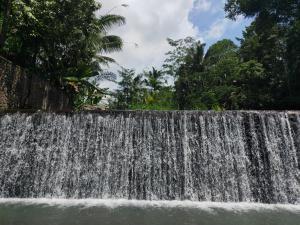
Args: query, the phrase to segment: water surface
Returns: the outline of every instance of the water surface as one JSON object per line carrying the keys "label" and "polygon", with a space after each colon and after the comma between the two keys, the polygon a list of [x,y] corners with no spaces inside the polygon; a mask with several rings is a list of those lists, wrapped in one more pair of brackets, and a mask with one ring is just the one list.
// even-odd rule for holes
{"label": "water surface", "polygon": [[218,203],[204,202],[200,203],[187,201],[139,201],[117,200],[90,200],[37,199],[0,199],[0,225],[300,225],[300,205],[273,205],[246,203]]}

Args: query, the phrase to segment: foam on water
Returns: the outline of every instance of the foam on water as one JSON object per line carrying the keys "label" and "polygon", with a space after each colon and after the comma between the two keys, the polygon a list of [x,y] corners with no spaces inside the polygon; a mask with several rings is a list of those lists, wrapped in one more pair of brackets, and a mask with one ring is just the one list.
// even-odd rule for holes
{"label": "foam on water", "polygon": [[262,211],[266,210],[271,211],[288,211],[294,213],[300,213],[300,205],[284,204],[272,204],[250,203],[245,202],[239,203],[231,203],[209,202],[180,201],[153,201],[137,200],[115,199],[46,199],[48,198],[32,199],[34,198],[27,199],[11,198],[13,199],[4,198],[0,198],[0,205],[41,205],[53,207],[80,207],[84,208],[97,207],[102,207],[114,209],[122,207],[154,208],[170,208],[168,209],[176,208],[197,209],[205,211],[211,211],[219,209],[229,211],[237,212],[258,211]]}

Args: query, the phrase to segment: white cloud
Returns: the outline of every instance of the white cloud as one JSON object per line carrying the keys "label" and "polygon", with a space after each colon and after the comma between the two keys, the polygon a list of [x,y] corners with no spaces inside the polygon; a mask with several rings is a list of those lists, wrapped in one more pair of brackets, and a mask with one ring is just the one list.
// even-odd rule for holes
{"label": "white cloud", "polygon": [[211,25],[210,29],[206,32],[205,39],[211,40],[213,39],[217,39],[221,38],[224,34],[228,26],[229,22],[227,19],[220,19],[222,20],[218,20]]}
{"label": "white cloud", "polygon": [[205,38],[205,40],[213,40],[220,39],[223,35],[224,37],[225,32],[231,29],[235,28],[241,24],[244,18],[241,16],[239,16],[236,21],[232,21],[226,18],[220,19],[214,22],[210,27],[208,31],[206,31],[204,36]]}
{"label": "white cloud", "polygon": [[211,10],[212,6],[212,1],[210,0],[199,0],[195,1],[195,9],[201,12],[201,11],[206,12]]}
{"label": "white cloud", "polygon": [[[103,7],[100,12],[103,14],[110,12],[115,14],[122,15],[126,18],[126,25],[121,27],[117,27],[111,30],[110,34],[115,34],[120,36],[124,41],[124,47],[121,52],[110,54],[120,65],[126,68],[135,68],[137,72],[141,72],[145,69],[151,69],[152,66],[160,68],[165,58],[165,54],[170,48],[166,40],[169,37],[175,39],[184,38],[188,36],[192,36],[205,41],[214,41],[222,37],[231,27],[238,24],[225,19],[216,19],[212,24],[208,30],[199,31],[197,27],[189,20],[189,15],[192,10],[198,10],[202,12],[207,12],[212,13],[218,11],[223,11],[222,4],[217,4],[211,0],[101,0]],[[115,84],[102,82],[101,86],[105,87],[116,88]],[[120,68],[113,64],[109,70],[115,72]],[[122,7],[121,4],[128,4],[130,7]]]}
{"label": "white cloud", "polygon": [[[102,2],[103,6],[102,13],[110,12],[110,9],[115,8],[111,13],[119,14],[125,16],[126,20],[126,25],[112,30],[111,33],[116,34],[122,37],[125,44],[122,52],[112,54],[111,56],[116,59],[119,64],[127,68],[134,68],[139,72],[146,68],[150,68],[154,66],[160,67],[164,59],[164,54],[170,49],[166,40],[167,37],[176,39],[183,38],[187,36],[198,36],[200,31],[190,22],[188,18],[190,10],[193,8],[193,0],[123,0],[107,0]],[[128,3],[129,7],[125,8],[119,5]],[[135,47],[135,42],[139,46]]]}

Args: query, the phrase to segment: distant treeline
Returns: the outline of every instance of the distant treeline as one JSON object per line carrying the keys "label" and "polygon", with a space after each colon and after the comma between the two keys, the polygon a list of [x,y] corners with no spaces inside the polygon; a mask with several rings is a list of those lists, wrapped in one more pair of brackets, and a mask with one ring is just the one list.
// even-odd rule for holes
{"label": "distant treeline", "polygon": [[[241,15],[254,18],[253,22],[243,33],[243,37],[239,40],[240,46],[235,45],[231,40],[222,40],[211,46],[205,54],[204,44],[189,37],[182,40],[168,40],[174,50],[166,54],[167,58],[163,67],[159,70],[154,69],[141,75],[135,76],[133,70],[123,70],[119,72],[122,80],[119,84],[120,88],[116,94],[116,98],[110,106],[120,109],[198,109],[204,110],[209,109],[219,110],[258,109],[300,109],[300,0],[287,0],[283,1],[273,0],[228,0],[226,4],[225,9],[228,17],[233,20]],[[162,83],[167,75],[173,75],[175,86],[167,86]]]}

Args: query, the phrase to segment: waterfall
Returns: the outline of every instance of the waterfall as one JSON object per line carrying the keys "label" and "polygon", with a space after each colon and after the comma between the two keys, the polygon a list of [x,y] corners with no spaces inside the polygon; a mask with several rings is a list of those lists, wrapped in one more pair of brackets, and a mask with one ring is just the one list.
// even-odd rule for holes
{"label": "waterfall", "polygon": [[0,114],[0,198],[68,198],[83,199],[87,198],[108,199],[167,200],[181,200],[227,202],[300,203],[300,112],[250,112],[244,111],[234,112],[166,111],[162,112],[154,111],[123,111],[125,112],[75,113],[4,113]]}

